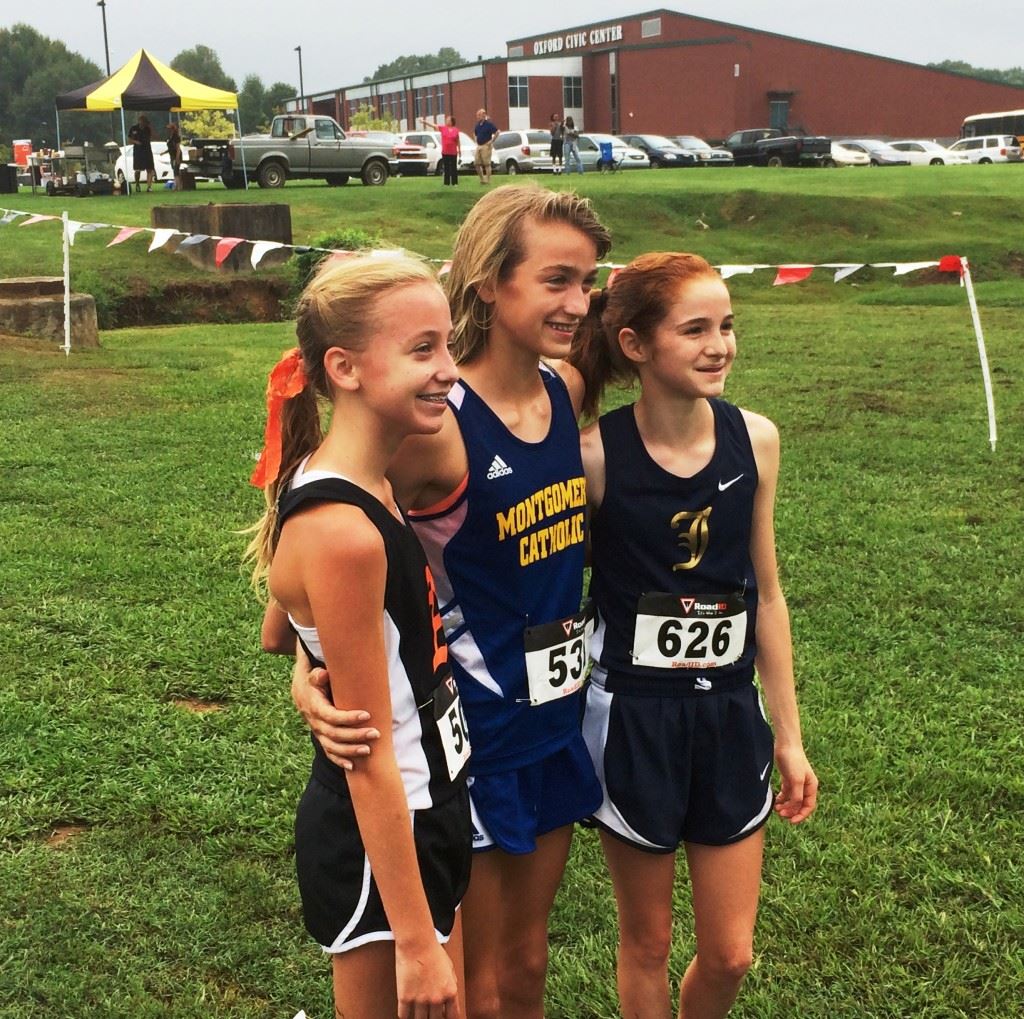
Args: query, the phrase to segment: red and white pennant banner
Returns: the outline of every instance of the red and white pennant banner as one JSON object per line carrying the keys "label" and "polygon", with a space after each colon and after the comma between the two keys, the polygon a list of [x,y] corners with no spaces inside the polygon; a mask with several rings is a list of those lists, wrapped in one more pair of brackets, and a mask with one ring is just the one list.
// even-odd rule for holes
{"label": "red and white pennant banner", "polygon": [[[774,287],[808,280],[816,269],[827,269],[833,271],[833,282],[839,282],[866,268],[891,269],[894,277],[930,268],[946,273],[959,273],[961,286],[966,288],[980,357],[987,402],[990,446],[994,451],[997,437],[993,391],[980,319],[967,258],[956,255],[946,255],[934,261],[864,263],[726,264],[716,267],[724,279],[768,269],[775,269]],[[250,261],[254,270],[270,250],[286,248],[295,253],[322,251],[334,260],[352,257],[360,252],[202,234],[189,234],[169,228],[146,228],[74,221],[63,214],[65,243],[70,247],[78,233],[112,228],[119,231],[106,247],[123,243],[139,233],[150,233],[152,237],[148,250],[152,252],[166,246],[174,235],[182,236],[174,251],[182,251],[210,240],[216,242],[215,263],[219,268],[234,249],[244,243],[252,244]],[[30,226],[59,217],[0,208],[0,225],[8,225],[25,216],[19,226]],[[607,285],[612,285],[616,274],[625,264],[605,262],[598,267],[610,269]],[[402,249],[369,251],[371,257],[386,258],[402,253]],[[452,266],[449,259],[426,259],[442,266],[438,275],[446,275]],[[70,293],[70,284],[66,273],[65,289]]]}

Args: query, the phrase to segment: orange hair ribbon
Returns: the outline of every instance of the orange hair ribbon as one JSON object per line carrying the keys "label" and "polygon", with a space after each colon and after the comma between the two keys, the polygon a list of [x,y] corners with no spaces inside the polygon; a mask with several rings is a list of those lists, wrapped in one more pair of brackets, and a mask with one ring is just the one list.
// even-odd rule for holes
{"label": "orange hair ribbon", "polygon": [[264,439],[264,447],[249,483],[263,489],[276,480],[280,467],[282,450],[281,424],[284,401],[300,394],[305,387],[306,379],[300,349],[296,347],[285,353],[269,374],[266,392],[267,416]]}

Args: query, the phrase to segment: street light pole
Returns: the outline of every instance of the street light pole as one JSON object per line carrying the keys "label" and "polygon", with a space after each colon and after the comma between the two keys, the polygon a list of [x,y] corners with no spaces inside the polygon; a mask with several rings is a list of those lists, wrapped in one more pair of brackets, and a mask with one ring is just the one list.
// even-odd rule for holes
{"label": "street light pole", "polygon": [[111,73],[109,52],[106,17],[105,14],[106,0],[98,0],[97,6],[101,8],[103,25],[104,45],[105,50],[106,68],[108,78]]}
{"label": "street light pole", "polygon": [[[97,5],[101,9],[102,17],[104,42],[106,69],[107,76],[110,77],[111,73],[109,51],[107,27],[105,10],[106,6],[106,0],[98,0]],[[115,129],[114,116],[113,111],[111,111],[110,118],[110,130],[111,138],[113,138]]]}
{"label": "street light pole", "polygon": [[298,53],[299,76],[299,87],[300,95],[299,97],[303,112],[305,112],[305,96],[303,78],[302,55],[302,48],[300,44],[293,49]]}

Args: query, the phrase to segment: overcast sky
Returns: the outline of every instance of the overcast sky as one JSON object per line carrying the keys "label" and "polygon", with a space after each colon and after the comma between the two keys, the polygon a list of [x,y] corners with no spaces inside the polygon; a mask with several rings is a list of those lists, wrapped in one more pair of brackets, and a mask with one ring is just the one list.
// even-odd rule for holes
{"label": "overcast sky", "polygon": [[[294,48],[301,45],[305,91],[309,94],[359,82],[382,64],[404,54],[433,52],[451,45],[468,59],[504,55],[506,41],[599,22],[614,22],[658,7],[622,0],[507,0],[499,5],[488,0],[467,0],[459,5],[431,0],[385,0],[369,4],[345,4],[332,0],[286,3],[255,0],[245,3],[220,3],[198,0],[107,0],[106,9],[111,66],[114,70],[141,46],[168,63],[181,50],[203,43],[218,53],[224,69],[240,86],[246,74],[257,73],[266,85],[279,80],[298,85],[298,57]],[[667,9],[919,63],[954,59],[985,67],[1006,68],[1024,65],[1024,5],[1018,0],[694,0],[667,5]],[[25,4],[2,0],[0,28],[24,22],[104,67],[102,12],[93,0],[45,0]]]}

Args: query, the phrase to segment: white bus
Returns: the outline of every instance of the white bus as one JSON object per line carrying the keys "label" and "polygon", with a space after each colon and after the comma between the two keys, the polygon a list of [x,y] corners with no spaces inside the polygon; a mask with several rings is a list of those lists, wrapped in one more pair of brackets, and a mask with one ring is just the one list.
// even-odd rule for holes
{"label": "white bus", "polygon": [[987,113],[972,115],[965,118],[960,133],[960,138],[969,138],[987,135],[1014,135],[1024,145],[1024,109],[1003,112]]}

